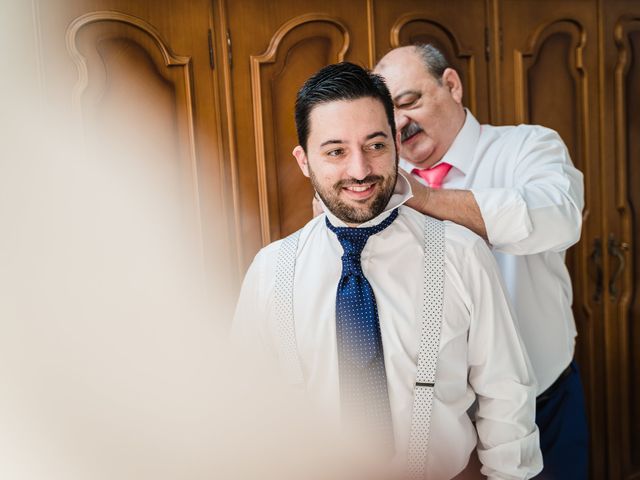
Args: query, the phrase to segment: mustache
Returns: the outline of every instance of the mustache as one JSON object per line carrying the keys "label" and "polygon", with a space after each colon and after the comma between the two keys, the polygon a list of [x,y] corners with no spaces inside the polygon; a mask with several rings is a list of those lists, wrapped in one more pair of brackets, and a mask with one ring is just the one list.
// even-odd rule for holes
{"label": "mustache", "polygon": [[377,175],[367,175],[364,179],[358,180],[353,178],[341,180],[334,185],[335,190],[339,190],[345,187],[356,185],[360,185],[369,183],[373,183],[382,182],[384,179],[384,177]]}
{"label": "mustache", "polygon": [[401,142],[403,142],[407,139],[419,132],[423,131],[419,124],[413,121],[410,123],[402,129],[401,134],[401,139],[400,137]]}

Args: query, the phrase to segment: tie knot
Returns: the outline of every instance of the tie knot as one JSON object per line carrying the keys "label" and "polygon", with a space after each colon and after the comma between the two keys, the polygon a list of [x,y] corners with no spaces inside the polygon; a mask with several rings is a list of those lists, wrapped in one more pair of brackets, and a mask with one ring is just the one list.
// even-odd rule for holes
{"label": "tie knot", "polygon": [[419,176],[424,179],[431,188],[438,189],[442,187],[442,183],[444,179],[452,167],[453,166],[445,162],[443,162],[438,164],[433,167],[425,169],[421,169],[413,168],[412,173]]}
{"label": "tie knot", "polygon": [[370,227],[359,228],[349,227],[336,227],[331,224],[327,217],[326,222],[328,228],[334,232],[344,251],[342,259],[343,263],[344,274],[348,272],[351,273],[361,274],[360,259],[361,254],[370,236],[374,235],[383,230],[393,222],[398,215],[398,210],[394,209],[388,217],[384,221],[377,225]]}
{"label": "tie knot", "polygon": [[363,275],[361,264],[360,250],[356,253],[349,253],[345,252],[342,257],[342,276],[357,275]]}

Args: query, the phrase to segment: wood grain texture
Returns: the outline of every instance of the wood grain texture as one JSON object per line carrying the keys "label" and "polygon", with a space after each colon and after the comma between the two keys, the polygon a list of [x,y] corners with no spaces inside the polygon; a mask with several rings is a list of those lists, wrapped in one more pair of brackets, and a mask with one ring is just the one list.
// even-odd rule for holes
{"label": "wood grain texture", "polygon": [[271,39],[269,46],[263,54],[251,57],[251,74],[257,171],[262,240],[264,245],[271,243],[272,239],[281,238],[301,228],[308,220],[308,214],[300,206],[297,200],[301,197],[312,198],[313,192],[306,180],[292,182],[292,178],[299,178],[297,163],[291,161],[291,142],[282,140],[296,138],[296,132],[291,120],[294,108],[296,87],[300,85],[313,73],[326,64],[343,61],[350,44],[349,32],[344,24],[335,18],[316,14],[310,14],[291,19],[279,28]]}
{"label": "wood grain texture", "polygon": [[640,231],[640,188],[640,102],[638,98],[640,83],[640,10],[634,14],[621,14],[615,23],[613,33],[617,54],[614,72],[614,119],[615,139],[614,181],[615,195],[613,204],[618,219],[611,227],[611,234],[619,249],[620,258],[611,258],[609,271],[612,287],[618,290],[617,296],[611,298],[613,310],[610,317],[615,326],[611,332],[617,340],[614,351],[617,355],[616,371],[611,371],[611,375],[618,375],[617,388],[618,395],[613,400],[619,418],[610,415],[610,422],[619,422],[618,428],[613,427],[609,430],[618,436],[619,450],[615,453],[617,465],[610,470],[624,480],[640,479],[640,355],[640,287],[637,282],[640,277],[640,258],[638,246]]}
{"label": "wood grain texture", "polygon": [[[461,77],[464,93],[463,102],[482,123],[489,122],[488,62],[485,55],[485,20],[487,9],[484,3],[458,0],[449,5],[437,1],[425,2],[394,2],[383,0],[374,0],[376,16],[374,22],[377,31],[376,50],[378,59],[392,48],[419,43],[432,43],[442,50]],[[457,15],[456,11],[464,11],[466,15]],[[472,17],[483,21],[471,21]]]}
{"label": "wood grain texture", "polygon": [[[191,235],[193,252],[199,252],[204,275],[211,283],[205,288],[227,298],[238,286],[236,257],[233,253],[233,200],[228,197],[229,172],[224,163],[225,140],[222,136],[223,116],[220,106],[220,79],[217,71],[210,67],[208,35],[213,26],[212,4],[207,0],[195,0],[191,2],[106,0],[70,0],[61,6],[56,2],[38,1],[42,38],[48,39],[40,46],[47,93],[61,111],[73,106],[86,132],[93,137],[101,136],[111,149],[120,149],[122,156],[134,159],[131,164],[140,171],[150,172],[147,178],[138,178],[141,187],[153,185],[162,190],[166,200],[176,206],[176,215],[183,226],[185,235]],[[218,272],[226,272],[224,282],[213,284]],[[221,321],[228,321],[229,313],[221,313]],[[108,127],[112,133],[111,139],[105,136]],[[115,163],[119,156],[113,155],[111,161]]]}
{"label": "wood grain texture", "polygon": [[598,96],[600,91],[598,1],[568,1],[559,2],[543,1],[499,1],[497,15],[500,20],[503,56],[499,70],[501,78],[501,123],[528,123],[541,124],[557,130],[567,145],[573,162],[584,173],[585,201],[581,241],[567,252],[566,263],[571,276],[574,295],[573,309],[578,335],[576,342],[575,358],[580,366],[586,395],[590,429],[590,470],[593,478],[604,478],[607,460],[606,423],[607,393],[602,388],[602,380],[606,373],[605,360],[606,356],[604,311],[606,306],[603,294],[597,294],[597,279],[606,277],[603,271],[606,253],[596,254],[595,248],[599,243],[606,251],[606,241],[602,229],[602,176],[600,122],[601,107]]}

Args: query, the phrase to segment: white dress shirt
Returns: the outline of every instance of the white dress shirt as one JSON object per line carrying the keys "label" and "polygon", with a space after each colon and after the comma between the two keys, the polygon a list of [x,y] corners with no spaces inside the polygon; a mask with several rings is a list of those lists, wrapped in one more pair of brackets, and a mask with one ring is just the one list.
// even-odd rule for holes
{"label": "white dress shirt", "polygon": [[[496,264],[484,241],[472,232],[456,224],[445,222],[445,275],[443,319],[433,405],[427,471],[430,479],[448,479],[463,470],[476,443],[484,474],[492,478],[529,478],[542,469],[537,427],[534,422],[535,382],[525,350],[517,332]],[[361,255],[362,269],[375,294],[378,308],[396,446],[400,463],[405,461],[408,447],[419,341],[423,280],[423,238],[424,216],[402,205],[411,195],[407,181],[399,175],[396,190],[385,211],[360,227],[378,224],[399,206],[399,216],[389,227],[369,239]],[[328,211],[307,224],[301,233],[297,255],[294,294],[294,313],[297,345],[308,394],[326,408],[327,415],[338,416],[340,402],[335,317],[336,291],[341,274],[342,246],[325,224],[326,215],[335,226],[346,226]],[[244,280],[233,326],[233,336],[251,348],[276,356],[278,341],[278,327],[273,306],[276,264],[280,240],[262,249],[255,258]],[[478,402],[476,432],[467,412],[477,398]]]}
{"label": "white dress shirt", "polygon": [[[572,311],[572,285],[565,263],[565,250],[580,239],[583,202],[583,176],[573,165],[566,147],[555,131],[539,126],[526,125],[498,127],[480,124],[468,110],[464,125],[442,161],[454,166],[443,181],[443,188],[471,190],[480,209],[492,248],[514,307],[521,336],[526,346],[538,384],[538,394],[547,389],[572,360],[574,352],[576,329]],[[414,167],[402,158],[399,165],[408,172]]]}

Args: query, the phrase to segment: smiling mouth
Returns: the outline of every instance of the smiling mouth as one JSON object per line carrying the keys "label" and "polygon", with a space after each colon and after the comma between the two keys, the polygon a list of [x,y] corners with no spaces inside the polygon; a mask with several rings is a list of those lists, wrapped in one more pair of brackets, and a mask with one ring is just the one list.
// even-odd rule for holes
{"label": "smiling mouth", "polygon": [[346,198],[350,199],[357,202],[365,202],[371,199],[375,192],[377,183],[373,183],[359,184],[355,184],[347,185],[342,187],[343,195],[346,195]]}
{"label": "smiling mouth", "polygon": [[372,188],[373,184],[369,184],[367,185],[352,185],[344,187],[346,189],[350,191],[357,192],[363,192]]}
{"label": "smiling mouth", "polygon": [[376,191],[377,185],[383,185],[384,177],[377,175],[369,175],[359,181],[353,178],[343,180],[336,185],[336,189],[348,198],[357,201],[367,201]]}

